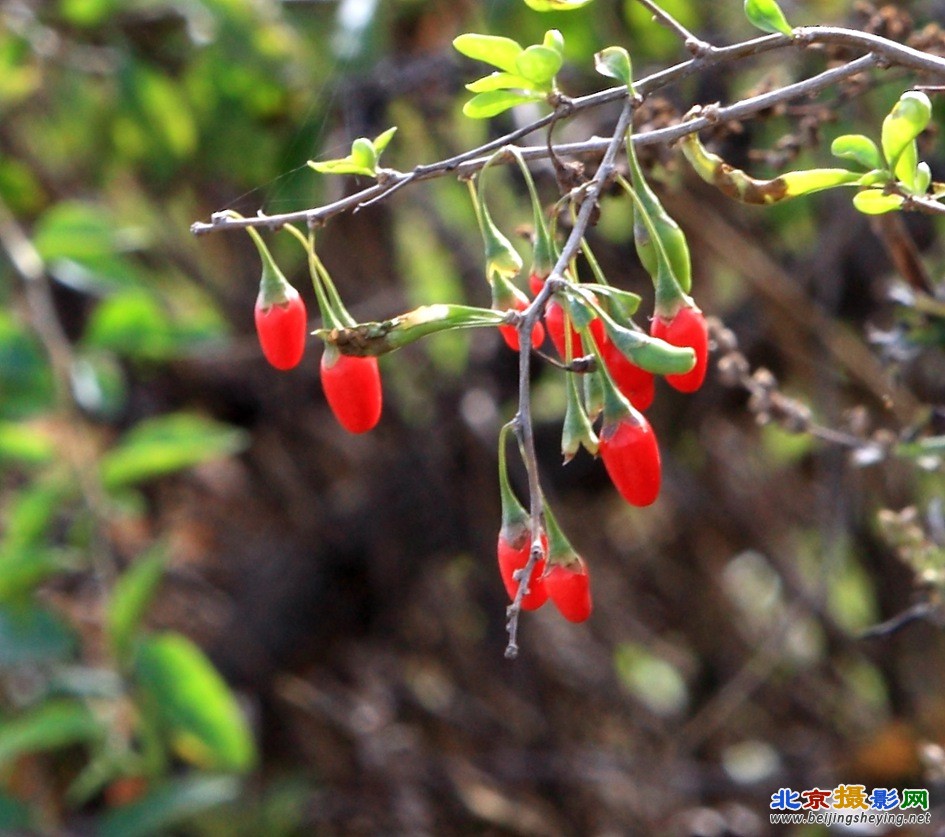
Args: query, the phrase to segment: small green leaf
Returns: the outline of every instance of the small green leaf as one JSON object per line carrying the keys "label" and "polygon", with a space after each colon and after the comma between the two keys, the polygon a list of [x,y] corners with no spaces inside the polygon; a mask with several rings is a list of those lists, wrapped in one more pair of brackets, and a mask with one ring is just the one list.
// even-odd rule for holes
{"label": "small green leaf", "polygon": [[481,93],[466,102],[463,108],[463,112],[467,117],[480,119],[493,117],[511,108],[521,104],[542,99],[544,97],[537,94],[527,94],[501,90]]}
{"label": "small green leaf", "polygon": [[18,549],[0,554],[0,602],[8,602],[20,599],[53,574],[63,569],[66,563],[61,553],[48,549]]}
{"label": "small green leaf", "polygon": [[143,421],[126,434],[117,447],[108,452],[101,461],[101,475],[106,488],[115,489],[184,469],[214,459],[231,455],[244,449],[250,441],[248,435],[243,431],[196,414],[186,413],[175,413]]}
{"label": "small green leaf", "polygon": [[167,553],[162,549],[158,549],[139,559],[121,575],[114,586],[107,613],[107,631],[115,657],[120,661],[124,660],[131,646],[135,634],[147,608],[157,590],[163,575],[167,561]]}
{"label": "small green leaf", "polygon": [[796,197],[843,185],[852,185],[860,179],[861,174],[844,169],[829,169],[825,168],[788,172],[780,176],[786,188],[785,197]]}
{"label": "small green leaf", "polygon": [[882,130],[882,147],[888,166],[898,173],[897,164],[901,156],[927,126],[931,118],[931,103],[927,95],[919,91],[906,91],[883,121]]}
{"label": "small green leaf", "polygon": [[506,72],[517,74],[516,59],[523,50],[522,46],[510,38],[470,33],[465,33],[454,39],[453,46],[460,53],[470,58],[491,64]]}
{"label": "small green leaf", "polygon": [[375,170],[356,163],[350,158],[335,160],[318,162],[310,160],[308,164],[312,169],[320,173],[342,175],[346,174],[353,175],[375,176]]}
{"label": "small green leaf", "polygon": [[55,453],[55,444],[42,428],[30,426],[26,424],[0,421],[0,465],[10,462],[16,462],[26,465],[39,465],[49,462]]}
{"label": "small green leaf", "polygon": [[914,189],[917,175],[918,159],[918,151],[916,142],[914,140],[907,145],[899,157],[894,170],[894,176],[910,190]]}
{"label": "small green leaf", "polygon": [[0,722],[0,766],[4,766],[24,754],[49,751],[99,738],[103,730],[100,723],[81,702],[69,700],[49,700],[31,710]]}
{"label": "small green leaf", "polygon": [[541,12],[564,11],[579,9],[589,4],[593,0],[524,0],[526,4],[533,10]]}
{"label": "small green leaf", "polygon": [[855,161],[866,169],[881,169],[883,165],[882,157],[878,148],[873,140],[863,135],[853,134],[838,136],[831,145],[831,152],[834,156]]}
{"label": "small green leaf", "polygon": [[521,76],[502,72],[496,72],[488,75],[466,85],[466,89],[474,93],[481,93],[508,89],[531,90],[537,89],[535,83]]}
{"label": "small green leaf", "polygon": [[172,632],[147,637],[140,644],[136,658],[135,679],[142,693],[144,708],[156,718],[178,755],[203,769],[241,772],[252,768],[256,758],[252,735],[234,696],[226,683],[201,650],[186,637]]}
{"label": "small green leaf", "polygon": [[903,196],[892,194],[885,194],[881,189],[867,189],[856,194],[853,199],[853,204],[860,212],[870,215],[884,214],[901,208],[904,201]]}
{"label": "small green leaf", "polygon": [[374,139],[373,144],[374,150],[377,158],[379,158],[397,131],[397,127],[393,126],[380,134]]}
{"label": "small green leaf", "polygon": [[921,161],[916,168],[916,176],[914,186],[914,191],[919,195],[925,195],[928,191],[931,184],[932,173],[929,164]]}
{"label": "small green leaf", "polygon": [[624,47],[610,46],[595,55],[595,68],[599,74],[621,81],[628,89],[632,91],[632,63],[628,52]]}
{"label": "small green leaf", "polygon": [[744,9],[747,18],[755,26],[765,32],[792,35],[792,28],[786,19],[779,5],[773,0],[745,0]]}
{"label": "small green leaf", "polygon": [[150,837],[177,832],[177,827],[196,815],[235,800],[240,792],[240,781],[234,777],[200,775],[170,780],[149,790],[145,796],[129,804],[110,811],[102,817],[99,837]]}
{"label": "small green leaf", "polygon": [[565,42],[563,35],[559,30],[556,29],[546,30],[543,40],[543,45],[548,48],[557,51],[560,55],[564,56]]}
{"label": "small green leaf", "polygon": [[377,157],[373,144],[369,139],[361,137],[353,140],[350,159],[356,167],[373,175],[376,173]]}
{"label": "small green leaf", "polygon": [[552,81],[563,64],[563,59],[561,53],[553,49],[539,45],[532,45],[521,52],[516,59],[516,66],[518,73],[543,89],[549,89]]}

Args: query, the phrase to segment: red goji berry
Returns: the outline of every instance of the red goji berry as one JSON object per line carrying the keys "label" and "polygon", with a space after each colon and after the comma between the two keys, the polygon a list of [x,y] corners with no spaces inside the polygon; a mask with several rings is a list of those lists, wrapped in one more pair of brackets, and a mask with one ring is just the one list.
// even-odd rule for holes
{"label": "red goji berry", "polygon": [[590,616],[593,607],[590,589],[589,573],[582,559],[578,557],[576,563],[566,565],[556,564],[550,567],[543,579],[548,596],[564,618],[572,622],[583,622]]}
{"label": "red goji berry", "polygon": [[[567,358],[567,345],[565,339],[566,318],[564,309],[556,299],[550,299],[545,308],[545,324],[549,335],[558,353],[563,360]],[[582,340],[576,329],[569,323],[567,327],[571,352],[571,359],[583,356]],[[602,347],[606,341],[606,335],[603,324],[600,319],[596,318],[591,321],[589,328],[592,336],[598,347]]]}
{"label": "red goji berry", "polygon": [[329,347],[322,356],[320,368],[323,391],[333,413],[343,428],[354,434],[360,434],[372,429],[379,421],[382,410],[382,389],[377,357],[358,357],[341,354],[335,349]]}
{"label": "red goji berry", "polygon": [[[497,547],[497,555],[500,574],[510,600],[514,600],[519,587],[519,582],[514,576],[515,572],[524,568],[530,556],[531,538],[528,527],[503,527],[500,532]],[[530,611],[540,608],[546,601],[548,597],[543,578],[546,560],[542,558],[535,563],[529,580],[528,591],[523,598],[521,605],[523,610]],[[547,539],[543,533],[541,537],[543,553],[547,554]]]}
{"label": "red goji berry", "polygon": [[604,426],[599,437],[599,453],[613,484],[628,503],[635,506],[647,506],[653,503],[659,494],[661,479],[661,467],[659,449],[655,435],[648,421],[640,414],[630,413],[616,423]]}
{"label": "red goji berry", "polygon": [[623,393],[638,410],[645,410],[651,405],[655,394],[655,384],[653,374],[634,364],[608,339],[601,348],[601,352],[604,363],[618,389]]}
{"label": "red goji berry", "polygon": [[[509,325],[500,325],[498,328],[507,345],[514,351],[519,351],[520,347],[519,334],[518,330],[515,326]],[[536,348],[540,347],[545,338],[545,330],[541,322],[536,322],[532,329],[531,336],[532,347]],[[521,311],[525,310],[530,303],[527,297],[523,294],[520,295],[516,294],[512,306],[514,310]]]}
{"label": "red goji berry", "polygon": [[704,316],[698,308],[690,307],[682,307],[671,320],[665,320],[659,315],[654,318],[651,325],[651,334],[675,346],[692,348],[697,356],[693,369],[686,373],[665,376],[667,382],[677,390],[687,393],[694,392],[700,388],[706,375],[708,360],[708,331]]}
{"label": "red goji berry", "polygon": [[285,371],[298,365],[304,353],[307,331],[307,313],[305,305],[297,291],[289,285],[284,289],[285,301],[265,307],[262,293],[257,299],[254,312],[255,324],[260,345],[264,355],[269,363],[277,369]]}

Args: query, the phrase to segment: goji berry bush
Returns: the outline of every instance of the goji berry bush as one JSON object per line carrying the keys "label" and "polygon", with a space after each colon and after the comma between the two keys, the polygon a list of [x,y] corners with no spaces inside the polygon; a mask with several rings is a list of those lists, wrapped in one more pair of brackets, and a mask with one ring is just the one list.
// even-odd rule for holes
{"label": "goji berry bush", "polygon": [[941,137],[945,44],[934,4],[550,0],[154,5],[102,2],[1,5],[0,276],[0,828],[41,833],[767,833],[769,802],[784,787],[927,788],[937,816],[945,761],[941,718],[942,444]]}

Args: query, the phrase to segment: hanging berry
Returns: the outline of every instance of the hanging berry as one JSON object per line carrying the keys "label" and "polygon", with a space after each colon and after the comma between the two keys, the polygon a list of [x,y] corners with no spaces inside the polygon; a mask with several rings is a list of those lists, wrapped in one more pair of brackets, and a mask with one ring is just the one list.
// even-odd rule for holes
{"label": "hanging berry", "polygon": [[608,422],[605,414],[605,422],[599,437],[599,453],[612,482],[624,499],[632,505],[641,507],[651,505],[659,494],[661,482],[661,466],[659,450],[655,434],[646,418],[633,410],[615,422]]}
{"label": "hanging berry", "polygon": [[[554,297],[548,301],[545,310],[545,324],[549,335],[560,357],[565,361],[584,356],[584,348],[590,351],[590,347],[584,347],[580,335],[571,322],[569,317],[561,303]],[[599,319],[595,318],[590,323],[590,331],[594,341],[599,346],[603,346],[606,341],[606,336],[603,324]],[[567,342],[565,337],[566,331],[568,335]]]}
{"label": "hanging berry", "polygon": [[[496,273],[492,279],[492,306],[495,310],[504,311],[510,310],[523,311],[529,306],[530,302],[527,296],[507,279]],[[519,333],[517,327],[513,325],[499,325],[499,331],[507,345],[514,351],[519,351],[520,347]],[[534,348],[540,347],[545,338],[545,330],[541,322],[535,322],[531,332],[531,343]]]}
{"label": "hanging berry", "polygon": [[321,384],[331,410],[343,428],[354,434],[364,433],[374,428],[380,420],[382,409],[382,389],[377,357],[358,357],[342,354],[330,343],[322,356],[320,367]]}
{"label": "hanging berry", "polygon": [[[500,574],[510,600],[515,600],[521,581],[515,577],[516,572],[525,568],[529,560],[533,541],[530,516],[518,500],[509,482],[506,455],[506,441],[510,425],[504,425],[499,437],[499,475],[502,521],[497,544],[497,555]],[[529,611],[538,609],[546,602],[547,596],[542,577],[545,569],[545,558],[541,557],[535,563],[527,583],[528,587],[521,601],[522,609]],[[540,538],[543,555],[547,555],[547,536],[542,531]]]}
{"label": "hanging berry", "polygon": [[285,293],[284,301],[267,305],[261,289],[255,307],[255,325],[261,349],[268,362],[275,368],[283,371],[291,369],[299,364],[304,354],[307,332],[307,313],[305,305],[297,291],[290,286]]}
{"label": "hanging berry", "polygon": [[562,531],[549,507],[544,504],[544,515],[548,536],[548,568],[542,579],[546,593],[562,616],[572,622],[584,622],[593,610],[589,575],[583,559],[579,556]]}
{"label": "hanging berry", "polygon": [[616,346],[609,338],[601,348],[602,359],[616,386],[638,410],[645,410],[653,403],[655,392],[654,375],[631,362]]}
{"label": "hanging berry", "polygon": [[675,346],[692,348],[696,356],[696,363],[689,372],[666,376],[667,382],[676,389],[685,393],[693,393],[701,387],[705,378],[708,364],[708,331],[705,319],[701,311],[693,305],[681,307],[671,318],[665,318],[658,313],[654,318],[651,325],[651,334]]}
{"label": "hanging berry", "polygon": [[593,609],[590,587],[590,581],[585,562],[578,556],[574,556],[576,560],[567,565],[557,564],[550,567],[543,579],[547,595],[564,618],[572,622],[579,623],[588,619]]}
{"label": "hanging berry", "polygon": [[259,252],[262,262],[262,270],[259,289],[254,311],[255,326],[262,351],[268,362],[275,368],[283,371],[291,369],[300,364],[305,348],[308,318],[305,305],[298,292],[285,278],[259,234],[250,227],[249,232]]}

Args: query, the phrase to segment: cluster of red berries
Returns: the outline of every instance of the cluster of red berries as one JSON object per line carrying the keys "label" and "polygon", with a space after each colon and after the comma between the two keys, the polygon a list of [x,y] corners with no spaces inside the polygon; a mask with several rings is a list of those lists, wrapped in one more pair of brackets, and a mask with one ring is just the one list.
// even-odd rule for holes
{"label": "cluster of red berries", "polygon": [[[320,379],[325,396],[334,415],[343,428],[354,434],[366,433],[378,424],[382,409],[382,388],[377,358],[344,355],[328,344],[320,362]],[[307,308],[297,290],[287,283],[281,289],[282,301],[266,304],[265,293],[261,290],[255,306],[255,323],[260,345],[268,362],[277,370],[288,370],[297,366],[303,358],[308,330]]]}
{"label": "cluster of red berries", "polygon": [[[598,453],[613,484],[624,499],[633,506],[648,506],[656,500],[661,486],[661,462],[656,436],[643,413],[654,401],[655,375],[631,362],[608,337],[603,322],[598,318],[592,319],[584,337],[572,326],[563,305],[553,296],[544,309],[544,326],[560,357],[567,361],[596,351],[614,385],[629,403],[630,409],[621,413],[616,421],[605,419],[598,441]],[[566,541],[549,552],[547,536],[541,533],[542,558],[535,562],[521,605],[523,610],[536,610],[550,599],[564,617],[573,622],[586,621],[592,610],[589,576],[585,562]],[[700,389],[706,375],[708,355],[708,331],[703,313],[693,305],[681,305],[669,319],[657,315],[652,322],[650,334],[674,346],[692,348],[696,364],[686,373],[665,375],[667,382],[678,391],[690,393]],[[500,574],[510,598],[514,600],[519,586],[518,574],[527,564],[532,548],[529,525],[523,509],[509,510],[505,508],[497,549]],[[531,291],[537,295],[542,289],[544,279],[533,273],[529,280]],[[518,348],[518,342],[505,338],[511,348]],[[503,506],[513,505],[507,494],[503,499]],[[589,339],[594,341],[595,347],[583,345]]]}

